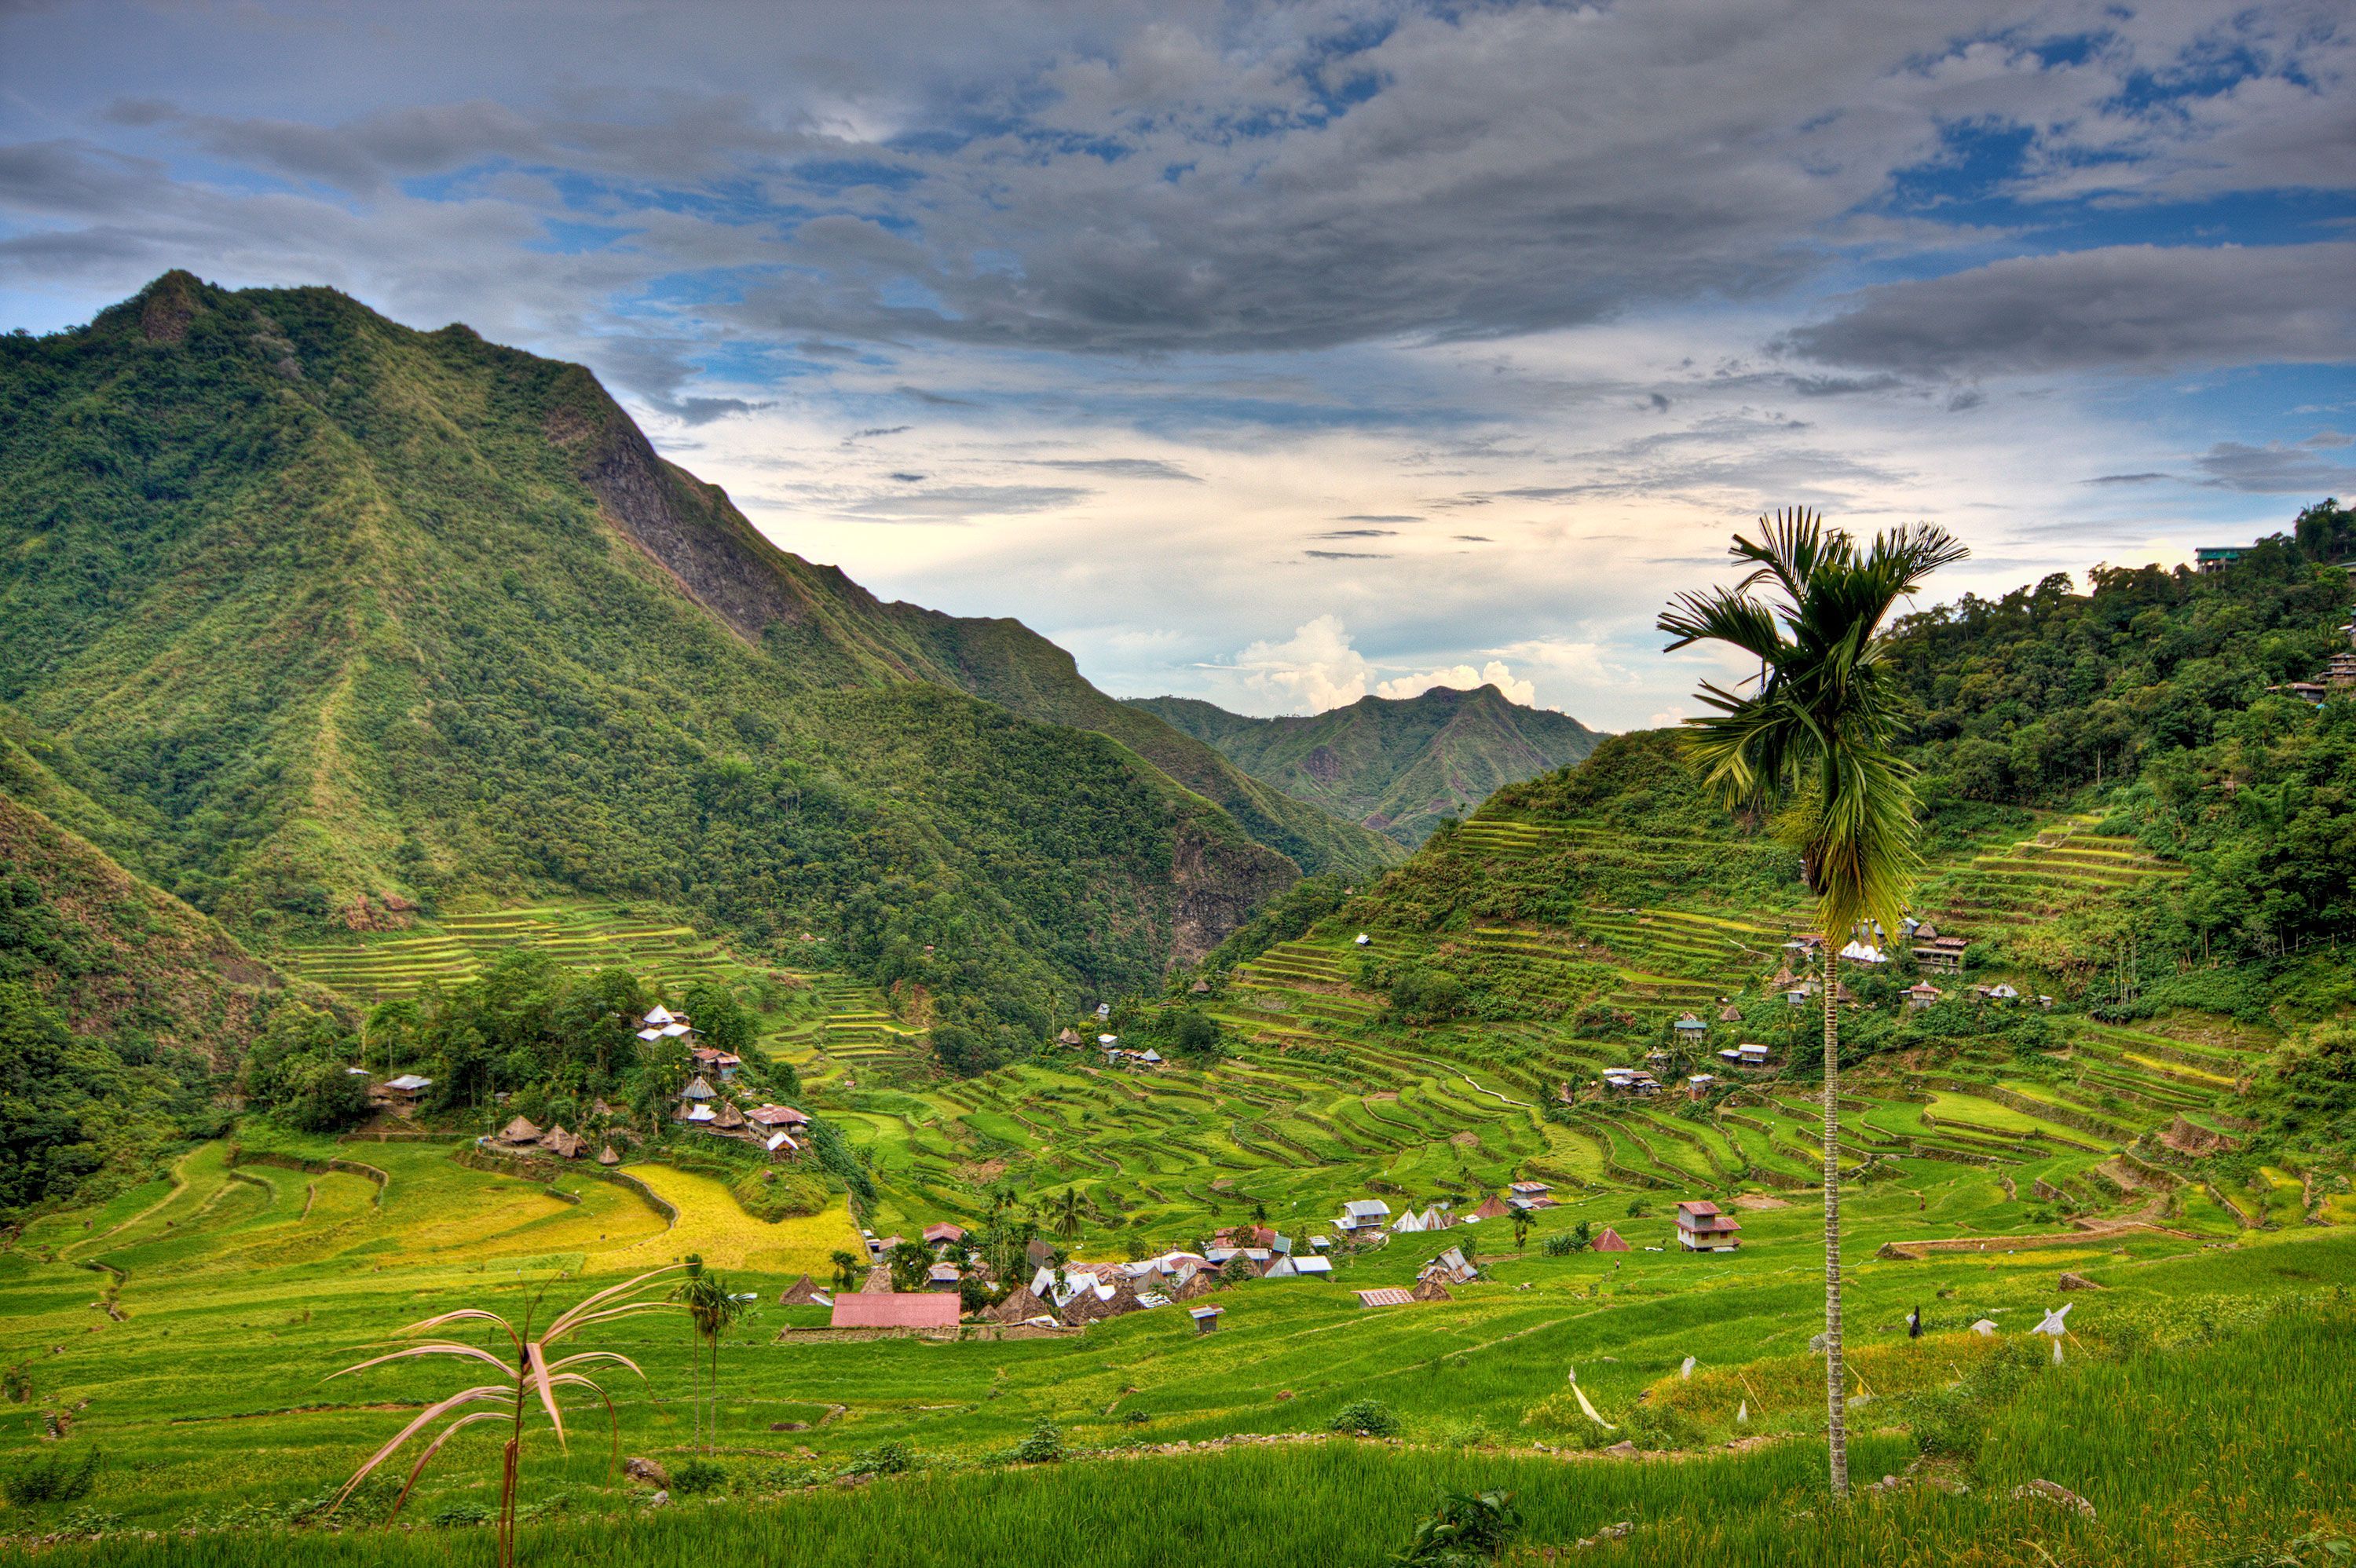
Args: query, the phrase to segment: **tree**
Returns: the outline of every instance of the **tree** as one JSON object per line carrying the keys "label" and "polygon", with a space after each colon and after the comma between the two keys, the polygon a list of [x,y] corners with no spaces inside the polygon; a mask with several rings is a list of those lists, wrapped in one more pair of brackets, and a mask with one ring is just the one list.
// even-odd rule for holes
{"label": "tree", "polygon": [[1531,1221],[1526,1211],[1517,1209],[1514,1211],[1512,1221],[1517,1256],[1526,1251],[1526,1237],[1531,1227]]}
{"label": "tree", "polygon": [[1080,1232],[1082,1221],[1082,1203],[1076,1188],[1068,1186],[1054,1204],[1053,1228],[1055,1234],[1066,1241],[1076,1240]]}
{"label": "tree", "polygon": [[834,1266],[833,1284],[838,1290],[849,1290],[856,1287],[861,1261],[856,1255],[847,1251],[834,1251],[830,1257]]}
{"label": "tree", "polygon": [[426,1445],[392,1504],[396,1513],[429,1463],[456,1432],[480,1422],[507,1419],[510,1432],[503,1449],[501,1503],[498,1527],[498,1568],[512,1568],[519,1457],[526,1408],[535,1396],[562,1447],[568,1445],[558,1391],[584,1387],[605,1405],[613,1437],[612,1464],[620,1463],[619,1421],[610,1398],[580,1367],[610,1362],[645,1378],[632,1360],[614,1351],[583,1351],[552,1360],[550,1349],[584,1326],[656,1309],[663,1303],[646,1295],[649,1284],[669,1268],[645,1274],[590,1296],[554,1318],[537,1339],[531,1339],[529,1317],[520,1328],[485,1308],[463,1308],[423,1320],[401,1331],[411,1336],[458,1322],[486,1322],[507,1335],[512,1348],[512,1360],[477,1346],[444,1340],[419,1344],[369,1359],[330,1375],[337,1378],[391,1361],[427,1356],[449,1356],[486,1362],[500,1373],[499,1381],[471,1387],[429,1405],[356,1470],[329,1506],[328,1513],[340,1507],[367,1477],[411,1439],[442,1418],[460,1410]]}
{"label": "tree", "polygon": [[[692,1328],[691,1355],[698,1340],[710,1360],[711,1433],[703,1437],[707,1453],[712,1451],[719,1423],[717,1376],[719,1339],[724,1330],[748,1315],[756,1297],[754,1294],[733,1294],[723,1275],[706,1270],[699,1254],[690,1254],[684,1264],[688,1275],[674,1287],[670,1297],[685,1308]],[[700,1389],[691,1398],[701,1399]]]}
{"label": "tree", "polygon": [[[1787,508],[1762,525],[1758,542],[1737,536],[1730,553],[1752,568],[1736,586],[1681,593],[1658,619],[1671,652],[1702,642],[1724,643],[1760,662],[1751,696],[1704,682],[1697,696],[1710,711],[1689,721],[1689,754],[1707,784],[1730,810],[1751,812],[1783,805],[1784,828],[1797,840],[1804,879],[1815,897],[1825,956],[1823,1131],[1825,1212],[1826,1387],[1831,1485],[1836,1495],[1847,1492],[1839,1243],[1837,1012],[1839,950],[1852,930],[1868,919],[1898,930],[1912,874],[1919,867],[1912,771],[1892,751],[1904,726],[1901,691],[1888,667],[1890,639],[1884,624],[1899,599],[1915,592],[1930,572],[1965,558],[1966,549],[1936,526],[1902,527],[1879,533],[1867,549],[1806,509]],[[1772,583],[1782,598],[1762,602],[1751,590]]]}
{"label": "tree", "polygon": [[932,1253],[920,1243],[902,1239],[890,1252],[884,1260],[890,1273],[895,1291],[911,1292],[925,1288],[934,1259]]}

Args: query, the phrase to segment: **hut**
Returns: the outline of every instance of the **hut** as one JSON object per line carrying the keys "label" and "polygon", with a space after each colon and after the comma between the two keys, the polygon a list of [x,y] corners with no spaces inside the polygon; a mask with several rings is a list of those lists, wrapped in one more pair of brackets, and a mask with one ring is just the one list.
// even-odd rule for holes
{"label": "hut", "polygon": [[1003,1325],[1026,1324],[1035,1318],[1054,1317],[1054,1309],[1024,1285],[1018,1285],[1004,1299],[984,1310],[980,1315],[986,1320]]}
{"label": "hut", "polygon": [[713,1132],[730,1134],[741,1133],[748,1125],[748,1120],[743,1112],[733,1103],[722,1099],[713,1107],[710,1125]]}
{"label": "hut", "polygon": [[926,1227],[922,1233],[923,1242],[938,1252],[956,1246],[964,1241],[966,1233],[962,1228],[951,1222],[942,1221]]}
{"label": "hut", "polygon": [[586,1140],[558,1125],[551,1128],[542,1140],[543,1147],[563,1158],[573,1159],[580,1158],[586,1149]]}
{"label": "hut", "polygon": [[1066,1047],[1078,1047],[1084,1043],[1083,1038],[1076,1029],[1066,1027],[1056,1037],[1056,1044]]}
{"label": "hut", "polygon": [[492,1140],[496,1147],[511,1149],[533,1147],[538,1147],[543,1136],[541,1130],[526,1117],[518,1115]]}
{"label": "hut", "polygon": [[1612,1228],[1606,1227],[1596,1238],[1592,1244],[1593,1250],[1599,1253],[1625,1253],[1631,1250],[1628,1243]]}
{"label": "hut", "polygon": [[1742,1014],[1739,1007],[1730,1003],[1721,1008],[1718,1018],[1721,1023],[1737,1024],[1742,1022]]}
{"label": "hut", "polygon": [[604,1167],[610,1168],[617,1167],[621,1162],[621,1158],[609,1141],[601,1147],[596,1157],[597,1163]]}
{"label": "hut", "polygon": [[1408,1293],[1412,1300],[1419,1302],[1441,1302],[1452,1300],[1451,1293],[1437,1279],[1427,1277],[1419,1281]]}
{"label": "hut", "polygon": [[1355,1292],[1362,1307],[1369,1308],[1413,1304],[1416,1298],[1408,1289],[1396,1287],[1381,1287],[1371,1289],[1362,1289]]}
{"label": "hut", "polygon": [[1224,1308],[1217,1306],[1205,1306],[1190,1309],[1190,1315],[1198,1336],[1216,1331]]}
{"label": "hut", "polygon": [[434,1080],[413,1073],[406,1073],[391,1079],[381,1087],[386,1097],[397,1104],[412,1107],[419,1102],[423,1091],[432,1085]]}
{"label": "hut", "polygon": [[871,1268],[859,1287],[859,1294],[871,1295],[888,1295],[895,1293],[891,1272],[887,1264],[879,1263],[876,1266]]}
{"label": "hut", "polygon": [[1505,1217],[1514,1211],[1507,1204],[1495,1196],[1492,1196],[1473,1211],[1475,1219],[1491,1220]]}
{"label": "hut", "polygon": [[787,1307],[809,1305],[814,1301],[819,1292],[810,1275],[806,1273],[801,1275],[778,1296],[778,1305]]}

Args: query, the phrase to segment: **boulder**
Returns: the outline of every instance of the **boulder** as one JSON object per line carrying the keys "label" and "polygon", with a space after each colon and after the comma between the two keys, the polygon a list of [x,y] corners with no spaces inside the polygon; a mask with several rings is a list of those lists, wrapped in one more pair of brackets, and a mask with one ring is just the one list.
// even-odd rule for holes
{"label": "boulder", "polygon": [[2014,1488],[2011,1495],[2016,1500],[2040,1498],[2056,1505],[2077,1512],[2082,1517],[2091,1520],[2096,1518],[2096,1509],[2086,1499],[2050,1480],[2040,1478],[2032,1480]]}
{"label": "boulder", "polygon": [[2101,1290],[2106,1288],[2077,1273],[2065,1272],[2060,1276],[2058,1287],[2063,1292]]}
{"label": "boulder", "polygon": [[626,1478],[662,1488],[668,1488],[671,1481],[665,1467],[656,1461],[637,1456],[631,1456],[624,1461],[623,1473]]}

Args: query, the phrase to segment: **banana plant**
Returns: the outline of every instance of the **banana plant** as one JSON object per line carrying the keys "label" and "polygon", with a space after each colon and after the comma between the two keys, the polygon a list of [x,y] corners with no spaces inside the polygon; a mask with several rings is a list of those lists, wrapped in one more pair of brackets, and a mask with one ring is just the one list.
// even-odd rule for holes
{"label": "banana plant", "polygon": [[330,1374],[329,1381],[391,1362],[423,1357],[450,1357],[484,1362],[499,1371],[501,1379],[462,1390],[427,1406],[354,1472],[327,1510],[332,1514],[379,1467],[438,1421],[444,1424],[419,1455],[391,1507],[396,1515],[433,1459],[458,1432],[485,1422],[507,1422],[509,1433],[503,1448],[498,1554],[498,1568],[512,1568],[519,1458],[527,1409],[536,1401],[563,1450],[570,1451],[559,1390],[585,1389],[605,1405],[613,1439],[611,1464],[619,1465],[619,1414],[601,1385],[579,1369],[593,1365],[617,1365],[646,1381],[644,1371],[626,1355],[607,1350],[577,1351],[559,1358],[553,1349],[584,1327],[669,1307],[663,1298],[646,1294],[675,1265],[649,1272],[591,1295],[554,1318],[534,1338],[528,1313],[521,1328],[484,1308],[460,1308],[412,1324],[400,1331],[403,1336],[423,1334],[457,1323],[487,1323],[509,1337],[512,1360],[488,1349],[451,1339],[434,1339],[380,1355]]}

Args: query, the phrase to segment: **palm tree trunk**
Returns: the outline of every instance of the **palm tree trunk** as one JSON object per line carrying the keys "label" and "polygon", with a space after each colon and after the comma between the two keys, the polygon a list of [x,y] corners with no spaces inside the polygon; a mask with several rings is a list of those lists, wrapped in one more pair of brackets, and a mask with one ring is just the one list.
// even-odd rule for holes
{"label": "palm tree trunk", "polygon": [[1845,1418],[1845,1370],[1842,1341],[1838,1137],[1837,938],[1829,933],[1826,934],[1823,1116],[1826,1387],[1830,1483],[1835,1496],[1845,1496],[1848,1488]]}

